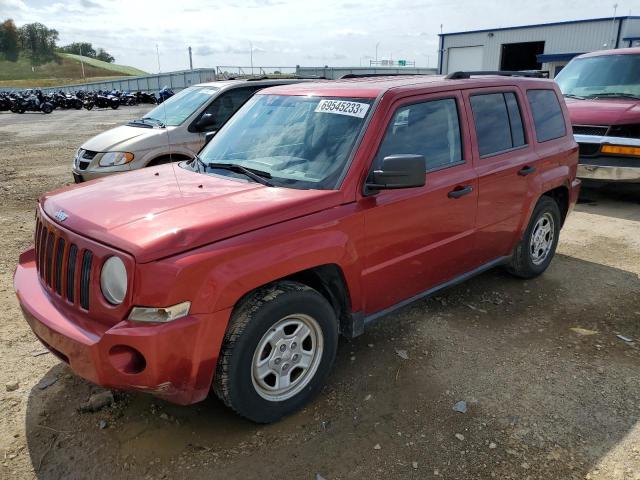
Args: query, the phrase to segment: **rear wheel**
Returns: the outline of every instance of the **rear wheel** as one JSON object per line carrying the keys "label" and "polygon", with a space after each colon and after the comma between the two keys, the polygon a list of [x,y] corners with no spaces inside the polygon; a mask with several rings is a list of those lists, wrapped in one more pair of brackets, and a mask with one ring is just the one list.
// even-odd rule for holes
{"label": "rear wheel", "polygon": [[533,278],[543,273],[548,267],[554,256],[557,246],[561,224],[561,213],[557,203],[552,197],[544,196],[537,203],[524,236],[515,249],[512,256],[511,261],[507,268],[510,273],[522,278]]}
{"label": "rear wheel", "polygon": [[50,114],[53,110],[52,106],[48,104],[44,104],[42,107],[42,112],[46,114]]}
{"label": "rear wheel", "polygon": [[226,333],[216,372],[214,391],[226,404],[239,414],[257,423],[267,423],[275,421],[303,406],[320,390],[335,358],[338,336],[336,316],[330,304],[320,293],[300,283],[283,281],[258,290],[241,303],[235,310]]}

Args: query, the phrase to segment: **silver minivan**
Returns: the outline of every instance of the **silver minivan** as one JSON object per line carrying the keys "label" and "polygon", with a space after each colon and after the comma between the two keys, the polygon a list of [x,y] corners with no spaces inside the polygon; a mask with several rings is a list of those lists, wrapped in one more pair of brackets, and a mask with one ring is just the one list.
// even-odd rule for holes
{"label": "silver minivan", "polygon": [[72,166],[73,177],[76,183],[118,173],[170,162],[191,159],[229,118],[257,91],[268,87],[305,81],[297,78],[289,79],[251,79],[218,81],[200,84],[184,89],[150,111],[141,118],[102,133],[85,142],[76,153]]}

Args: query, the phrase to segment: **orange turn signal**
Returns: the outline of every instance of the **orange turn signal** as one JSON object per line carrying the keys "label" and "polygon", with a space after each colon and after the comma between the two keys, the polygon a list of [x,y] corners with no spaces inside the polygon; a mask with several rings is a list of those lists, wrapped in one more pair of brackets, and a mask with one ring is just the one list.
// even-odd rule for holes
{"label": "orange turn signal", "polygon": [[601,148],[601,152],[607,154],[619,155],[640,156],[640,147],[629,146],[611,145],[603,145]]}

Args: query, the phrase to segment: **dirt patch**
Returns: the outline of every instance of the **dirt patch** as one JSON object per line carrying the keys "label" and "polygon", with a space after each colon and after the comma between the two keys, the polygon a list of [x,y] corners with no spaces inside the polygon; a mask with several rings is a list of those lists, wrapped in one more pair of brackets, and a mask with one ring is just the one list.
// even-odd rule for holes
{"label": "dirt patch", "polygon": [[[413,305],[379,321],[357,340],[341,342],[336,365],[325,389],[307,408],[277,424],[259,427],[237,417],[213,397],[198,405],[178,407],[146,395],[115,392],[115,403],[95,413],[78,413],[78,408],[100,389],[78,378],[43,349],[22,318],[13,292],[12,275],[19,253],[31,243],[35,202],[40,194],[71,182],[70,162],[80,143],[104,129],[142,114],[145,108],[24,115],[0,114],[0,150],[5,152],[0,170],[0,302],[0,354],[3,360],[0,376],[0,478],[172,478],[287,478],[315,479],[317,473],[328,480],[373,478],[466,479],[634,479],[640,478],[640,218],[640,192],[622,196],[604,191],[587,191],[563,231],[558,255],[544,276],[524,283],[500,271],[491,271],[437,297]],[[458,413],[451,408],[458,401],[466,401],[467,413]],[[409,359],[399,356],[396,350],[405,350]]]}

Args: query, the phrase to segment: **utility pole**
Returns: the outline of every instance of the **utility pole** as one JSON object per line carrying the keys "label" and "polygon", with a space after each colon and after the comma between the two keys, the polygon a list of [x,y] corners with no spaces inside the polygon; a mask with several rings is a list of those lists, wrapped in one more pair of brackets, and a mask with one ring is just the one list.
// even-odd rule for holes
{"label": "utility pole", "polygon": [[378,42],[376,43],[375,52],[375,60],[377,66],[378,58],[378,48],[380,44],[380,42]]}
{"label": "utility pole", "polygon": [[254,73],[253,64],[253,45],[251,41],[249,42],[250,46],[250,59],[251,75],[255,74]]}
{"label": "utility pole", "polygon": [[192,51],[192,47],[190,45],[188,48],[189,58],[189,60],[190,70],[193,71]]}
{"label": "utility pole", "polygon": [[157,61],[158,65],[158,73],[161,73],[160,59],[159,50],[158,44],[156,44]]}
{"label": "utility pole", "polygon": [[87,78],[85,76],[84,64],[82,54],[81,44],[79,43],[80,60],[82,72],[82,77],[83,79]]}
{"label": "utility pole", "polygon": [[618,5],[617,3],[613,5],[614,11],[612,22],[612,35],[611,42],[609,47],[612,48],[616,48],[615,41],[616,36],[615,31],[616,14],[617,12]]}

